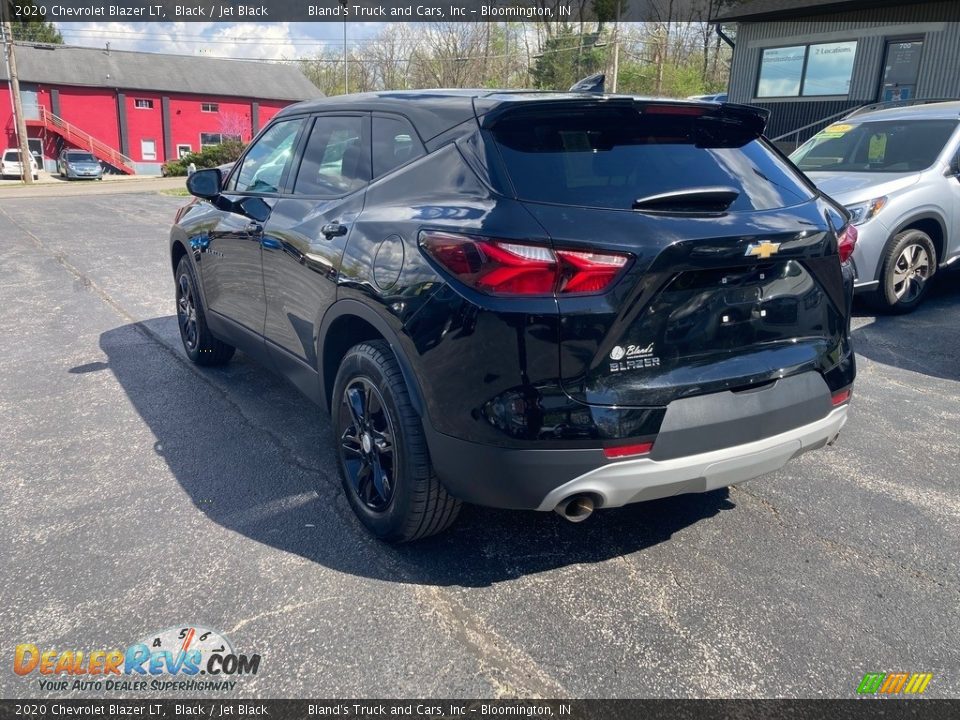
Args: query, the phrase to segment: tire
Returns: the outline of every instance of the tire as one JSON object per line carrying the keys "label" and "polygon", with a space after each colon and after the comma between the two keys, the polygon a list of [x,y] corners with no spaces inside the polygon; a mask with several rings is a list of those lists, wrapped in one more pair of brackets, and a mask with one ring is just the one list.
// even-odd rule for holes
{"label": "tire", "polygon": [[928,290],[931,279],[936,271],[937,261],[936,250],[930,236],[918,229],[909,229],[899,233],[888,241],[882,258],[878,289],[868,299],[875,309],[892,314],[900,314],[912,312],[921,304]]}
{"label": "tire", "polygon": [[378,340],[359,344],[348,351],[341,364],[336,377],[331,404],[332,424],[337,445],[338,467],[344,491],[355,514],[368,531],[379,539],[390,542],[406,542],[420,539],[444,531],[456,518],[462,503],[449,495],[434,473],[430,460],[420,418],[412,406],[406,384],[393,352],[385,341]]}
{"label": "tire", "polygon": [[235,351],[234,347],[214,337],[205,323],[205,313],[200,296],[197,290],[198,284],[192,267],[187,257],[182,257],[176,271],[176,299],[178,324],[183,345],[187,355],[194,363],[204,366],[216,366],[226,364],[232,357]]}

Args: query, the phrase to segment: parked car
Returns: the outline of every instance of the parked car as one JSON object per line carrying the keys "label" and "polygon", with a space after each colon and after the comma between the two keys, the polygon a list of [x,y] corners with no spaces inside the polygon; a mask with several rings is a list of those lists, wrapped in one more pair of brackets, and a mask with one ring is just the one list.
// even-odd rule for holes
{"label": "parked car", "polygon": [[[4,178],[21,178],[23,175],[23,169],[20,160],[20,150],[15,148],[8,148],[4,151],[0,165],[0,175]],[[35,159],[31,156],[30,161],[33,172],[32,176],[35,181],[39,176],[39,168]]]}
{"label": "parked car", "polygon": [[826,193],[847,207],[860,234],[852,261],[856,276],[856,289],[881,309],[892,312],[911,312],[922,302],[935,271],[960,259],[960,102],[947,102],[862,112],[831,125],[796,150],[790,158]]}
{"label": "parked car", "polygon": [[195,199],[177,213],[170,244],[179,325],[185,353],[199,365],[223,365],[238,348],[280,371],[330,414],[343,488],[357,517],[375,536],[396,542],[420,538],[448,527],[463,501],[504,508],[557,511],[569,520],[582,520],[595,509],[722,487],[775,470],[799,454],[833,442],[845,422],[856,368],[847,330],[853,278],[846,264],[857,237],[842,208],[824,196],[761,138],[766,116],[755,108],[614,96],[473,91],[414,91],[329,97],[284,108],[262,131],[229,173],[201,169],[186,181]]}
{"label": "parked car", "polygon": [[103,179],[103,168],[98,159],[91,152],[72,149],[62,151],[57,162],[57,169],[60,176],[68,180],[75,179]]}

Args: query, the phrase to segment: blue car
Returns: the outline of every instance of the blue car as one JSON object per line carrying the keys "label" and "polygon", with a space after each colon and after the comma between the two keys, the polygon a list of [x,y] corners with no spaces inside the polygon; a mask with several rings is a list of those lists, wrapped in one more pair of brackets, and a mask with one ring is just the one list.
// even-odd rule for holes
{"label": "blue car", "polygon": [[60,176],[69,180],[74,179],[103,179],[103,169],[97,158],[88,151],[76,150],[65,150],[60,154],[57,164],[57,169]]}

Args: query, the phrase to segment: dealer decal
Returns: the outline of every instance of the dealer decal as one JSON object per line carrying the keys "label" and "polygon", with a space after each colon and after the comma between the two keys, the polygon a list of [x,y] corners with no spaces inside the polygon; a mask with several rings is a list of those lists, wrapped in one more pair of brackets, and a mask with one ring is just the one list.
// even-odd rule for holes
{"label": "dealer decal", "polygon": [[636,345],[614,346],[610,353],[610,372],[619,372],[660,366],[660,358],[654,356],[654,343],[644,346]]}

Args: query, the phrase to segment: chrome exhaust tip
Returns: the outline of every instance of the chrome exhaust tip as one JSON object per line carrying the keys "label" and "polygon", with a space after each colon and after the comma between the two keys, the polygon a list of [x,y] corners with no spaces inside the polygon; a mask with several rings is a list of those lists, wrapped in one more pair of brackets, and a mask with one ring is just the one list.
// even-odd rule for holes
{"label": "chrome exhaust tip", "polygon": [[595,504],[593,498],[588,495],[575,495],[562,500],[553,510],[570,522],[578,523],[585,521],[593,512],[595,508]]}

